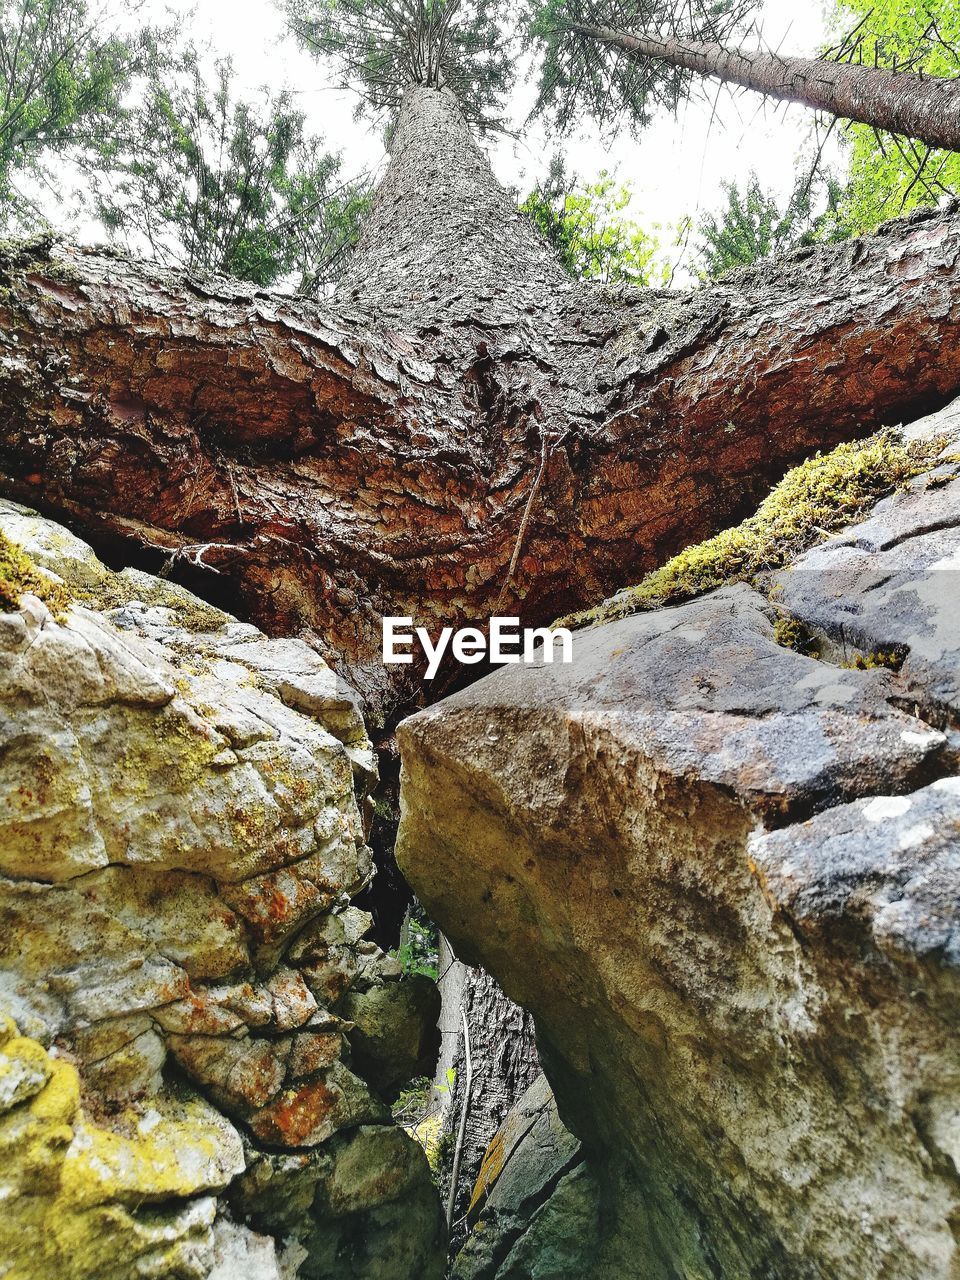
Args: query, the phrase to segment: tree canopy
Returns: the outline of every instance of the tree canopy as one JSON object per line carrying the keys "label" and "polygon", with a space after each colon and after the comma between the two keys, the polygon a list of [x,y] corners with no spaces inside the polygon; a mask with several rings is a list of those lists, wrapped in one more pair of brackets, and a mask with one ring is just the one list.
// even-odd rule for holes
{"label": "tree canopy", "polygon": [[329,58],[341,74],[343,83],[359,91],[370,110],[394,114],[409,84],[450,88],[468,120],[482,130],[501,125],[500,112],[514,75],[511,33],[511,7],[506,0],[286,0],[292,29],[306,47]]}
{"label": "tree canopy", "polygon": [[602,126],[623,125],[639,130],[647,126],[656,108],[674,109],[692,92],[698,82],[689,73],[666,62],[634,59],[610,45],[582,38],[581,27],[607,26],[694,41],[727,39],[738,33],[757,6],[757,0],[526,0],[525,24],[529,40],[543,52],[537,109],[561,132],[571,127],[586,113]]}
{"label": "tree canopy", "polygon": [[[882,222],[918,206],[934,204],[946,195],[960,194],[960,153],[938,150],[889,134],[879,135],[868,126],[854,125],[849,128],[850,150],[849,184],[839,210],[842,223],[852,234],[872,231]],[[919,4],[911,0],[839,0],[832,23],[841,36],[839,52],[847,58],[939,76],[956,76],[960,71],[960,9],[955,4],[934,0]]]}
{"label": "tree canopy", "polygon": [[519,207],[533,222],[571,276],[604,284],[625,283],[640,285],[664,284],[667,270],[657,259],[659,242],[626,214],[632,193],[628,183],[620,183],[604,169],[593,183],[583,183],[567,173],[561,157],[554,155],[547,179],[527,196]]}
{"label": "tree canopy", "polygon": [[48,162],[52,155],[67,148],[95,148],[109,132],[117,118],[122,94],[139,62],[144,37],[127,40],[105,33],[105,20],[92,11],[86,0],[0,0],[0,205],[6,220],[31,203],[16,179],[29,175],[52,183]]}
{"label": "tree canopy", "polygon": [[[719,212],[706,214],[699,222],[698,260],[702,277],[715,280],[727,271],[812,243],[838,241],[850,233],[839,223],[838,208],[846,193],[833,176],[801,175],[785,204],[763,186],[757,174],[752,171],[743,187],[733,183],[724,183],[725,204]],[[824,187],[824,208],[819,212],[815,211],[816,186]]]}

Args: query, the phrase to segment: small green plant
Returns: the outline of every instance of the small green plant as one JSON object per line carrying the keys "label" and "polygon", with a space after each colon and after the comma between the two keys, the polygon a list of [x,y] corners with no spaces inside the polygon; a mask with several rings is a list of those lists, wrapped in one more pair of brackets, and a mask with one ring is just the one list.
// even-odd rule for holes
{"label": "small green plant", "polygon": [[400,946],[392,953],[405,974],[422,974],[437,982],[439,957],[438,952],[438,931],[418,903],[414,903],[409,911],[402,930]]}
{"label": "small green plant", "polygon": [[412,1081],[408,1087],[401,1092],[391,1109],[394,1120],[402,1126],[415,1126],[424,1118],[428,1103],[431,1083],[428,1077],[421,1077]]}

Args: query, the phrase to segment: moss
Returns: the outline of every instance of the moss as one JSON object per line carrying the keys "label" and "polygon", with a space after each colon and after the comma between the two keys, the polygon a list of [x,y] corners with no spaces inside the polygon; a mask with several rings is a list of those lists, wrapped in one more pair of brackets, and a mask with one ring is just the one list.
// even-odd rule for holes
{"label": "moss", "polygon": [[70,596],[63,584],[56,581],[39,569],[21,547],[0,531],[0,612],[18,609],[24,594],[32,594],[40,598],[58,619],[62,618],[70,602]]}
{"label": "moss", "polygon": [[899,673],[909,652],[909,647],[901,645],[893,645],[885,648],[879,648],[866,654],[858,654],[852,660],[840,664],[845,667],[858,670],[885,669]]}
{"label": "moss", "polygon": [[633,613],[692,598],[732,582],[751,581],[764,572],[779,569],[815,543],[862,517],[874,504],[932,466],[945,446],[943,438],[905,443],[897,432],[887,429],[863,441],[842,444],[826,455],[818,454],[790,471],[749,519],[683,551],[639,582],[596,608],[561,619],[557,625],[587,627],[614,620]]}
{"label": "moss", "polygon": [[821,650],[819,640],[811,630],[798,620],[792,617],[784,615],[776,619],[774,626],[774,638],[777,644],[795,651],[806,656],[819,658]]}
{"label": "moss", "polygon": [[88,606],[104,612],[136,602],[148,607],[162,607],[173,611],[177,625],[190,632],[208,632],[220,630],[231,619],[228,614],[198,599],[177,585],[158,579],[152,583],[146,580],[146,575],[138,575],[136,579],[104,569],[102,579],[95,583],[86,582],[84,586],[74,588],[77,599]]}

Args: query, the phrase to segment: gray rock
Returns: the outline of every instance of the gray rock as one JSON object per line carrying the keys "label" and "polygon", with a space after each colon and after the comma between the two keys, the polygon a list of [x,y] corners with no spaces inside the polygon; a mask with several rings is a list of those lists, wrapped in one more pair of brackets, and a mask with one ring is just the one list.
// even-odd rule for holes
{"label": "gray rock", "polygon": [[313,1152],[296,1154],[258,1153],[231,1193],[234,1208],[260,1230],[299,1242],[307,1254],[299,1274],[307,1280],[441,1280],[445,1270],[445,1230],[438,1200],[421,1147],[400,1129],[365,1126],[340,1135]]}
{"label": "gray rock", "polygon": [[[947,1280],[956,1274],[960,1180],[954,1163],[960,1096],[955,948],[958,840],[954,784],[935,780],[956,770],[956,736],[927,707],[947,706],[957,631],[944,572],[938,594],[902,600],[909,623],[879,637],[911,641],[905,671],[852,669],[781,648],[773,640],[774,605],[746,586],[574,635],[574,664],[506,668],[399,726],[403,768],[399,861],[422,902],[467,962],[482,963],[536,1019],[539,1048],[565,1124],[583,1141],[597,1176],[603,1231],[581,1274],[591,1280],[671,1280],[678,1275],[799,1280]],[[891,501],[873,521],[896,509],[909,547],[953,529],[950,483]],[[511,1263],[502,1251],[479,1257],[477,1276],[533,1276],[547,1254],[533,1231],[547,1205],[533,1213]],[[784,601],[795,609],[802,579],[814,585],[801,614],[818,622],[836,603],[822,599],[820,574],[784,574]],[[862,620],[870,613],[872,588],[855,576],[841,605]],[[822,551],[874,537],[870,521]],[[560,1232],[556,1265],[561,1275],[574,1240]],[[573,1176],[563,1190],[583,1205]]]}
{"label": "gray rock", "polygon": [[582,1155],[580,1144],[560,1122],[554,1097],[544,1077],[540,1075],[508,1115],[487,1151],[470,1207],[471,1233],[454,1263],[453,1280],[518,1280],[522,1277],[558,1280],[578,1280],[588,1273],[598,1252],[601,1233],[598,1186]]}
{"label": "gray rock", "polygon": [[828,655],[841,662],[857,655],[891,654],[901,670],[905,698],[913,698],[937,720],[960,713],[960,479],[942,479],[934,489],[926,478],[917,481],[909,492],[896,494],[877,505],[870,519],[803,555],[777,582],[777,596],[789,612],[833,642]]}
{"label": "gray rock", "polygon": [[350,1035],[356,1067],[384,1098],[393,1100],[404,1085],[414,1078],[432,1073],[439,1051],[439,1034],[437,1028],[440,1009],[440,995],[435,982],[423,975],[411,975],[398,981],[380,983],[365,990],[349,992],[339,1006],[343,1016],[356,1025]]}

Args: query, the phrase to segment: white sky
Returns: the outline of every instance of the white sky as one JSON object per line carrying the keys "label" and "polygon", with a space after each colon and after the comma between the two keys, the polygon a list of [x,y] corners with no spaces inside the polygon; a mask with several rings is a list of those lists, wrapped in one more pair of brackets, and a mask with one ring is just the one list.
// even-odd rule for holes
{"label": "white sky", "polygon": [[[765,187],[786,196],[792,191],[800,149],[810,146],[812,114],[802,108],[766,106],[758,96],[711,89],[709,99],[687,103],[678,119],[660,118],[638,140],[630,136],[601,137],[594,126],[560,144],[569,170],[588,182],[605,167],[634,188],[630,214],[647,229],[675,226],[681,218],[721,206],[721,181],[743,181],[753,168]],[[254,95],[264,83],[276,90],[285,85],[296,91],[311,128],[322,136],[328,149],[343,152],[345,178],[385,163],[380,130],[355,117],[358,95],[334,87],[328,69],[298,46],[287,32],[284,17],[272,0],[146,0],[143,12],[160,23],[173,11],[183,34],[234,60],[238,94]],[[827,39],[823,0],[765,0],[761,21],[764,43],[785,53],[812,55]],[[518,140],[502,138],[491,144],[491,157],[499,180],[526,192],[544,175],[555,146],[535,127],[525,130]],[[532,100],[533,85],[518,85],[512,105],[517,123],[521,122]]]}

